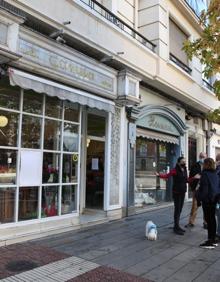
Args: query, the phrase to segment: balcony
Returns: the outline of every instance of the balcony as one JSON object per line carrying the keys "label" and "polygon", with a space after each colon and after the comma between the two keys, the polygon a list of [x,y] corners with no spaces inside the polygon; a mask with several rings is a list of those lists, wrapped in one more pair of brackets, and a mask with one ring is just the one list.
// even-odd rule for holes
{"label": "balcony", "polygon": [[126,33],[148,48],[152,51],[155,52],[155,49],[156,45],[146,38],[141,34],[126,23],[98,2],[94,0],[79,0],[88,6],[97,13],[118,27],[124,32]]}
{"label": "balcony", "polygon": [[191,68],[190,68],[180,60],[171,53],[170,54],[170,60],[173,62],[187,73],[190,74],[191,74],[192,70]]}

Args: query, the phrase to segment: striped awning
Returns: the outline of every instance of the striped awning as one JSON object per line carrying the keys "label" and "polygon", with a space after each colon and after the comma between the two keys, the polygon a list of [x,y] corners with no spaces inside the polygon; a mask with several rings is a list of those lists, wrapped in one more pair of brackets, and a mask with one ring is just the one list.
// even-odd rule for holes
{"label": "striped awning", "polygon": [[179,141],[178,137],[173,136],[158,132],[152,131],[145,129],[137,128],[137,137],[141,137],[145,138],[159,141],[164,142],[175,144],[179,145]]}

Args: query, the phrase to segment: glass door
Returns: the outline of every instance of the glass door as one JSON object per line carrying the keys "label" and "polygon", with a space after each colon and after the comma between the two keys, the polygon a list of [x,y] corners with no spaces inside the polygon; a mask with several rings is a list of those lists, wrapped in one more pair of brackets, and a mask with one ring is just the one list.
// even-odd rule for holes
{"label": "glass door", "polygon": [[104,174],[105,166],[104,168],[105,158],[105,124],[106,120],[105,117],[99,116],[92,114],[88,114],[87,121],[88,119],[87,126],[87,146],[86,169],[86,208],[99,209],[103,209],[104,201]]}

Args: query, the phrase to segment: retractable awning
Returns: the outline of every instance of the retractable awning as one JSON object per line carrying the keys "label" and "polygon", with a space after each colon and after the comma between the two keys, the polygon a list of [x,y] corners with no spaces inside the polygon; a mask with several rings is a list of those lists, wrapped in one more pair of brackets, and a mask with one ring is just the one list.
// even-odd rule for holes
{"label": "retractable awning", "polygon": [[39,77],[10,67],[9,72],[10,84],[13,86],[18,86],[22,88],[27,90],[31,89],[38,93],[44,93],[48,95],[53,97],[57,97],[63,100],[66,100],[83,105],[87,105],[89,107],[114,113],[115,109],[114,102],[108,100],[77,89],[72,88],[59,83],[54,82],[50,80]]}
{"label": "retractable awning", "polygon": [[154,140],[158,140],[158,141],[170,143],[179,145],[179,141],[178,137],[173,136],[161,133],[139,128],[137,128],[137,137],[141,137],[150,139]]}

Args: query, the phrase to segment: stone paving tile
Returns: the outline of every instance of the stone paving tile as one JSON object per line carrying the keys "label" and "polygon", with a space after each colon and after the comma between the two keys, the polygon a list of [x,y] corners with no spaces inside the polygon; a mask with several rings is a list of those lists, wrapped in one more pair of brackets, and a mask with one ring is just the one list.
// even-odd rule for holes
{"label": "stone paving tile", "polygon": [[4,247],[0,248],[0,279],[14,275],[15,275],[24,271],[25,270],[21,269],[16,271],[9,270],[7,267],[8,263],[10,263],[13,261],[27,261],[32,263],[36,265],[37,266],[42,266],[49,263],[63,259],[69,257],[69,255],[59,252],[56,251],[50,248],[38,244],[30,243],[26,243],[24,244],[19,244],[11,245]]}
{"label": "stone paving tile", "polygon": [[69,282],[150,282],[150,280],[144,278],[140,278],[130,274],[117,270],[107,267],[101,266],[93,270],[75,278],[68,281]]}

